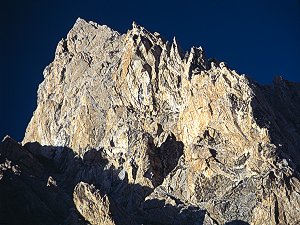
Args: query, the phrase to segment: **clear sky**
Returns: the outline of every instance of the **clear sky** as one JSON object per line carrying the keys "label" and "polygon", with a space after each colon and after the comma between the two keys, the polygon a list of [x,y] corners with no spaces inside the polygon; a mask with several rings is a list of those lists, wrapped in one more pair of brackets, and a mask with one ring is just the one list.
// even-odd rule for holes
{"label": "clear sky", "polygon": [[49,1],[35,0],[5,0],[1,2],[0,13],[0,48],[0,73],[1,77],[0,84],[0,139],[7,133],[20,142],[23,138],[26,127],[36,107],[36,94],[38,85],[43,79],[42,71],[53,59],[56,46],[60,39],[66,36],[78,17],[104,24],[122,33],[130,29],[133,20],[151,31],[157,31],[170,41],[175,35],[184,50],[188,50],[192,46],[202,46],[208,56],[225,62],[232,68],[251,77],[261,83],[271,83],[274,75],[282,75],[285,79],[300,82],[300,0],[194,0],[174,1],[154,0],[149,1],[85,0],[53,0]]}

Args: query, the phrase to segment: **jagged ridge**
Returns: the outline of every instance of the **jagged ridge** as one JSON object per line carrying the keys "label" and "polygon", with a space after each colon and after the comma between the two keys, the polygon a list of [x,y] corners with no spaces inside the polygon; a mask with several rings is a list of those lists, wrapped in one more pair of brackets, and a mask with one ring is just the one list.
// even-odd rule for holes
{"label": "jagged ridge", "polygon": [[[29,190],[33,184],[42,203],[34,197],[27,198],[33,210],[40,205],[41,218],[53,218],[52,224],[85,223],[84,219],[93,224],[231,224],[237,223],[262,224],[297,224],[300,216],[298,209],[300,204],[300,185],[298,172],[300,167],[299,149],[300,143],[300,93],[299,84],[286,81],[280,77],[275,78],[272,86],[262,86],[229,68],[225,63],[207,60],[202,49],[194,47],[184,55],[175,38],[171,44],[156,33],[152,34],[134,22],[132,29],[123,35],[104,26],[78,19],[66,38],[60,41],[55,53],[55,59],[44,71],[45,79],[38,89],[38,106],[27,128],[22,147],[8,138],[1,144],[2,176],[1,184],[4,189],[1,199],[10,202],[6,194],[11,186],[16,190],[24,186]],[[59,208],[45,196],[56,195],[61,192],[59,201],[64,203],[70,212]],[[17,197],[10,206],[2,210],[7,214],[22,197]],[[20,165],[20,171],[15,169],[9,162]],[[27,218],[28,212],[22,210],[21,218]],[[45,178],[52,191],[43,186]],[[36,182],[27,178],[36,174]],[[42,224],[38,219],[31,223]],[[20,160],[25,153],[26,161]],[[15,220],[20,223],[25,220]],[[15,182],[8,182],[9,178]],[[71,197],[74,191],[73,202]]]}

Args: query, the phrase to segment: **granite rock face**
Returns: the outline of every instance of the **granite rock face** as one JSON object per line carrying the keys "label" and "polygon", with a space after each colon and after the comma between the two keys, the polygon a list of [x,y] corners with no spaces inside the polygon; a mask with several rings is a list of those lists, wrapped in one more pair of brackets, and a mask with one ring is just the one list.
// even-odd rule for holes
{"label": "granite rock face", "polygon": [[[50,224],[195,224],[248,224],[255,225],[300,224],[300,84],[287,81],[277,76],[272,85],[261,85],[229,68],[225,63],[207,59],[202,48],[192,47],[190,51],[184,53],[175,38],[170,43],[157,33],[151,33],[135,23],[127,33],[122,35],[106,26],[78,19],[66,38],[61,40],[57,47],[54,60],[44,71],[44,80],[39,87],[37,108],[28,126],[22,145],[6,137],[0,147],[0,214],[7,224],[43,224],[46,217]],[[17,217],[10,219],[16,209],[19,213]],[[19,194],[26,189],[27,196]],[[12,190],[18,194],[10,194]],[[31,211],[37,212],[32,216]]]}
{"label": "granite rock face", "polygon": [[97,190],[92,186],[86,183],[81,182],[76,185],[76,186],[74,190],[74,202],[78,211],[83,215],[85,219],[89,221],[92,225],[99,225],[103,224],[112,225],[116,225],[110,216],[110,203],[107,196],[102,197],[99,191]]}

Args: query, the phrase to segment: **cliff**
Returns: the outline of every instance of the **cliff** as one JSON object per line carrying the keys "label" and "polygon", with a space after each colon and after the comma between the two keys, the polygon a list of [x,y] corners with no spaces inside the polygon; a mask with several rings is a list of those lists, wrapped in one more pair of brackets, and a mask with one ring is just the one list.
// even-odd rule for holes
{"label": "cliff", "polygon": [[78,19],[66,38],[61,40],[57,47],[54,60],[44,71],[44,80],[39,86],[37,108],[27,128],[23,143],[18,143],[7,136],[0,145],[0,218],[7,224],[200,224],[248,224],[255,225],[300,224],[300,178],[300,84],[287,81],[280,77],[275,78],[272,85],[261,85],[229,68],[225,63],[207,59],[201,47],[193,47],[185,54],[174,37],[172,42],[167,41],[158,33],[152,33],[135,23],[126,34],[120,34],[108,27]]}

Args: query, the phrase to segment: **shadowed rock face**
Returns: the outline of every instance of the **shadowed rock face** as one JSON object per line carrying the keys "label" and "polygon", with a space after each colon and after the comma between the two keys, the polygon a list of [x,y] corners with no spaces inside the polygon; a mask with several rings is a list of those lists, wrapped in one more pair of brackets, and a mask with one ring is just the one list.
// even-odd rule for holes
{"label": "shadowed rock face", "polygon": [[255,225],[298,224],[300,216],[300,178],[300,84],[289,82],[277,76],[272,85],[260,85],[222,63],[207,60],[202,49],[194,47],[184,55],[175,38],[172,42],[165,41],[157,32],[153,34],[134,23],[132,29],[123,35],[104,26],[78,19],[66,38],[61,40],[57,47],[54,60],[44,71],[44,80],[39,88],[37,108],[28,126],[22,145],[6,137],[0,147],[0,217],[4,224],[140,224],[251,224]]}

